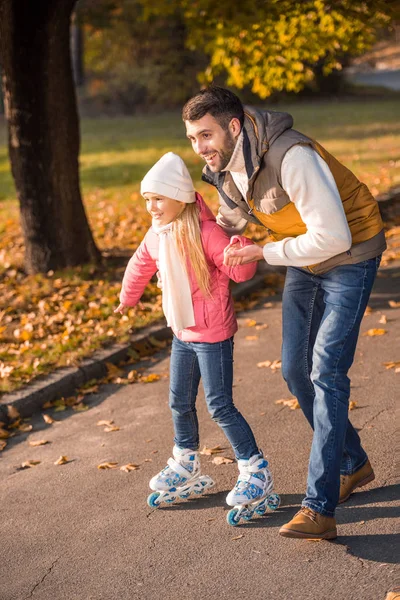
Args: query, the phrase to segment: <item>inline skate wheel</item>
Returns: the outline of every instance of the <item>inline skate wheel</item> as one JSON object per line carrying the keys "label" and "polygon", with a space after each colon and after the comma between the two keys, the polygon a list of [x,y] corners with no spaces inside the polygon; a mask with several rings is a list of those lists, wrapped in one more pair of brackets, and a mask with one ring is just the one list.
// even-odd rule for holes
{"label": "inline skate wheel", "polygon": [[181,494],[180,493],[179,498],[184,500],[188,498],[190,496],[190,492],[186,492]]}
{"label": "inline skate wheel", "polygon": [[274,493],[269,496],[267,500],[267,505],[270,510],[275,510],[279,508],[281,500],[280,501],[280,497],[278,494]]}
{"label": "inline skate wheel", "polygon": [[160,493],[158,492],[153,492],[153,493],[149,495],[147,499],[147,503],[150,508],[157,508],[161,505],[160,504],[157,500],[160,495]]}
{"label": "inline skate wheel", "polygon": [[255,511],[255,513],[260,516],[262,516],[264,515],[266,511],[266,507],[264,503],[263,502]]}
{"label": "inline skate wheel", "polygon": [[240,521],[240,517],[237,517],[238,509],[234,508],[227,513],[227,518],[226,516],[227,522],[228,524],[232,526],[236,526],[238,525]]}

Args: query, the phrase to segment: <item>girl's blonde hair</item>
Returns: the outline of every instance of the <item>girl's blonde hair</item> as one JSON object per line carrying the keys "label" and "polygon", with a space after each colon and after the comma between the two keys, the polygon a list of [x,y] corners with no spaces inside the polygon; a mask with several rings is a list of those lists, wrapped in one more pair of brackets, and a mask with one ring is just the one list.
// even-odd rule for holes
{"label": "girl's blonde hair", "polygon": [[210,275],[201,240],[201,232],[199,216],[200,210],[196,203],[186,204],[184,209],[174,221],[172,229],[173,238],[178,249],[181,260],[185,267],[188,260],[193,269],[197,283],[204,296],[211,296]]}

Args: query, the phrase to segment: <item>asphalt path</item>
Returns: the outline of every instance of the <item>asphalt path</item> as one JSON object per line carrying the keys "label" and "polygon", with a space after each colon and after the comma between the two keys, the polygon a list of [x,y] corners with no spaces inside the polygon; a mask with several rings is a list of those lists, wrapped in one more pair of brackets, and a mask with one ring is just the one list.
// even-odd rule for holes
{"label": "asphalt path", "polygon": [[[258,443],[268,457],[282,502],[282,508],[234,528],[227,525],[225,497],[237,478],[236,464],[214,465],[212,456],[202,456],[202,470],[217,482],[208,495],[153,510],[146,505],[149,479],[165,465],[172,448],[172,427],[168,404],[169,349],[132,368],[162,376],[156,382],[127,385],[104,384],[97,393],[86,397],[90,409],[85,412],[43,410],[58,421],[47,425],[40,413],[31,418],[32,431],[11,438],[0,459],[0,505],[2,509],[0,552],[0,600],[149,600],[154,598],[175,599],[240,600],[244,598],[292,600],[383,600],[395,581],[399,548],[398,540],[399,494],[394,464],[395,402],[399,395],[400,374],[382,364],[399,360],[400,308],[391,308],[387,302],[400,300],[399,267],[382,270],[370,302],[372,312],[362,320],[362,334],[373,328],[387,329],[385,336],[361,336],[351,373],[354,408],[350,414],[376,471],[376,480],[337,509],[338,540],[330,542],[311,542],[280,537],[277,530],[295,514],[305,491],[311,431],[300,411],[275,402],[291,398],[279,369],[256,366],[261,361],[280,359],[281,331],[281,296],[259,296],[256,305],[239,314],[240,327],[235,339],[235,402],[253,427]],[[202,448],[221,445],[224,457],[234,457],[220,429],[208,416],[201,391],[198,400]],[[106,433],[98,420],[111,420],[121,429]],[[139,468],[126,474],[119,466],[134,462]],[[31,459],[41,462],[32,468],[20,469],[22,463]],[[99,470],[99,463],[118,462],[115,469]],[[34,448],[28,443],[44,439],[51,443]],[[61,456],[69,457],[66,465],[53,464]],[[249,324],[249,319],[267,327],[257,329]]]}

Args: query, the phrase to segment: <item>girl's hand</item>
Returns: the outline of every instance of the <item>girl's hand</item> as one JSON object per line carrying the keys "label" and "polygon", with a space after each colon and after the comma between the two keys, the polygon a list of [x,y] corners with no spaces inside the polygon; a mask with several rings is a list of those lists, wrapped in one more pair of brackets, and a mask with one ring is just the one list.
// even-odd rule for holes
{"label": "girl's hand", "polygon": [[232,242],[227,246],[225,247],[224,252],[224,258],[223,262],[225,266],[237,266],[241,264],[242,264],[243,259],[239,256],[240,257],[234,257],[232,253],[235,250],[240,250],[241,248],[240,243],[232,243]]}
{"label": "girl's hand", "polygon": [[120,303],[118,307],[114,310],[114,313],[119,313],[123,315],[128,307],[121,303]]}

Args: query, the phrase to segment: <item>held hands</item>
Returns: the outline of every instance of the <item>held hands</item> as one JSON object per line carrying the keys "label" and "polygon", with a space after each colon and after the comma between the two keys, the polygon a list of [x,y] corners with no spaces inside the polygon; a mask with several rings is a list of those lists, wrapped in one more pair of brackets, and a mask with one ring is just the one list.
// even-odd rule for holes
{"label": "held hands", "polygon": [[263,259],[263,254],[262,247],[255,244],[249,245],[242,247],[239,242],[237,236],[233,236],[230,241],[230,243],[224,250],[224,265],[229,266],[235,266],[254,262]]}

